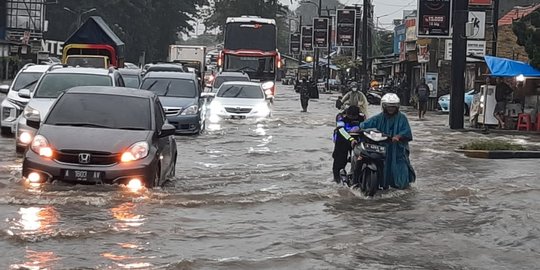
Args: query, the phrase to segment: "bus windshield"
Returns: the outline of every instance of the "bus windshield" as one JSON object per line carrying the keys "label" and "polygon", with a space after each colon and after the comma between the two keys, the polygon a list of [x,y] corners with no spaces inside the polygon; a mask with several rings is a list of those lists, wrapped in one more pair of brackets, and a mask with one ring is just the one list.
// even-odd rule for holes
{"label": "bus windshield", "polygon": [[230,50],[237,50],[242,49],[247,50],[276,51],[276,26],[271,24],[265,24],[254,22],[235,22],[226,24],[224,48]]}

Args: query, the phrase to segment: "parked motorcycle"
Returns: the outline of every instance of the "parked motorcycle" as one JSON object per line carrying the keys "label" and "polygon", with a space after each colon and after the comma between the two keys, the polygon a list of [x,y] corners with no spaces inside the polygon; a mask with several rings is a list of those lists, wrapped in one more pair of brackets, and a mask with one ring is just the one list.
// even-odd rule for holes
{"label": "parked motorcycle", "polygon": [[359,189],[367,196],[373,197],[379,189],[388,187],[384,180],[384,170],[386,155],[387,143],[391,141],[391,137],[375,129],[368,129],[359,131],[351,135],[359,142],[350,153],[351,163],[351,169],[349,174],[344,169],[340,173],[342,182],[348,186]]}

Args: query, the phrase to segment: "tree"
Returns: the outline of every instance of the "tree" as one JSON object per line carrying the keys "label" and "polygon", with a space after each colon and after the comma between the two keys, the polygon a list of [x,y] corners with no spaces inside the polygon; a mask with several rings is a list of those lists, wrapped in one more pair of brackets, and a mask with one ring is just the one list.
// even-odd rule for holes
{"label": "tree", "polygon": [[521,46],[524,46],[530,60],[531,65],[535,66],[536,68],[540,68],[540,10],[536,10],[528,16],[525,17],[513,23],[513,30],[516,35],[518,39],[517,44]]}
{"label": "tree", "polygon": [[[302,1],[298,7],[295,12],[297,16],[302,16],[304,26],[305,25],[311,25],[314,17],[318,17],[318,7],[317,9],[318,1],[316,0],[308,0],[306,1]],[[333,10],[338,8],[342,8],[344,6],[337,0],[322,0],[322,4],[321,8],[323,17],[327,15],[326,9]]]}
{"label": "tree", "polygon": [[101,16],[126,45],[126,57],[127,61],[137,62],[140,55],[144,50],[149,60],[163,60],[167,57],[167,45],[174,44],[177,39],[177,32],[189,32],[192,28],[189,22],[198,16],[198,7],[207,4],[207,0],[162,0],[158,1],[146,0],[110,0],[106,1],[96,0],[58,0],[56,4],[52,4],[47,7],[47,15],[49,22],[49,31],[46,38],[60,40],[65,40],[76,28],[75,22],[77,19],[75,15],[65,11],[64,6],[76,11],[87,10],[94,7],[97,10],[85,16]]}
{"label": "tree", "polygon": [[375,57],[379,56],[383,56],[393,54],[394,38],[394,33],[391,31],[381,30],[377,30],[375,31],[374,40],[375,38],[374,43],[373,49],[374,55]]}

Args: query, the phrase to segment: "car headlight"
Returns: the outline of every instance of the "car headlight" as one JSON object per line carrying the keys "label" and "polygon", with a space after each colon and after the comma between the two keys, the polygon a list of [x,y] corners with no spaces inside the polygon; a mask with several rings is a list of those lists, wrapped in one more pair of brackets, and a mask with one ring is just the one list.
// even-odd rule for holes
{"label": "car headlight", "polygon": [[31,145],[31,149],[37,154],[44,157],[51,158],[53,155],[53,151],[49,143],[45,137],[41,135],[38,135],[34,137],[34,138]]}
{"label": "car headlight", "polygon": [[138,142],[129,147],[128,150],[123,153],[121,157],[121,161],[125,163],[142,159],[148,156],[149,151],[149,147],[148,143],[143,141],[144,142]]}
{"label": "car headlight", "polygon": [[194,105],[190,106],[184,110],[183,111],[181,114],[182,115],[195,115],[197,114],[199,109],[198,105]]}
{"label": "car headlight", "polygon": [[255,106],[252,111],[253,113],[258,115],[262,115],[264,116],[269,114],[270,113],[270,109],[267,104],[260,104],[256,106]]}
{"label": "car headlight", "polygon": [[261,85],[264,90],[272,89],[275,85],[274,82],[270,81],[268,81],[266,82]]}
{"label": "car headlight", "polygon": [[40,113],[39,111],[35,109],[30,106],[26,106],[23,112],[23,117],[27,119],[29,119],[33,117],[37,118],[40,117]]}
{"label": "car headlight", "polygon": [[217,101],[213,101],[210,105],[211,114],[212,113],[224,113],[225,111],[225,109],[221,103]]}

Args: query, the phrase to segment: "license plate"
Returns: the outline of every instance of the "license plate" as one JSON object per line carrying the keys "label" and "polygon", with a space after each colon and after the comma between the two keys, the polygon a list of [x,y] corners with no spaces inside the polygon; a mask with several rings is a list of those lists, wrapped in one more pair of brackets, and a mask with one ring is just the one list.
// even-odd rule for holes
{"label": "license plate", "polygon": [[374,151],[380,153],[386,153],[386,147],[384,146],[377,145],[371,144],[367,144],[368,143],[364,144],[364,146],[367,150]]}
{"label": "license plate", "polygon": [[245,116],[231,116],[232,119],[244,119],[247,117]]}
{"label": "license plate", "polygon": [[104,174],[105,173],[96,171],[76,170],[65,170],[63,179],[67,181],[71,181],[90,182],[100,182],[102,179]]}

